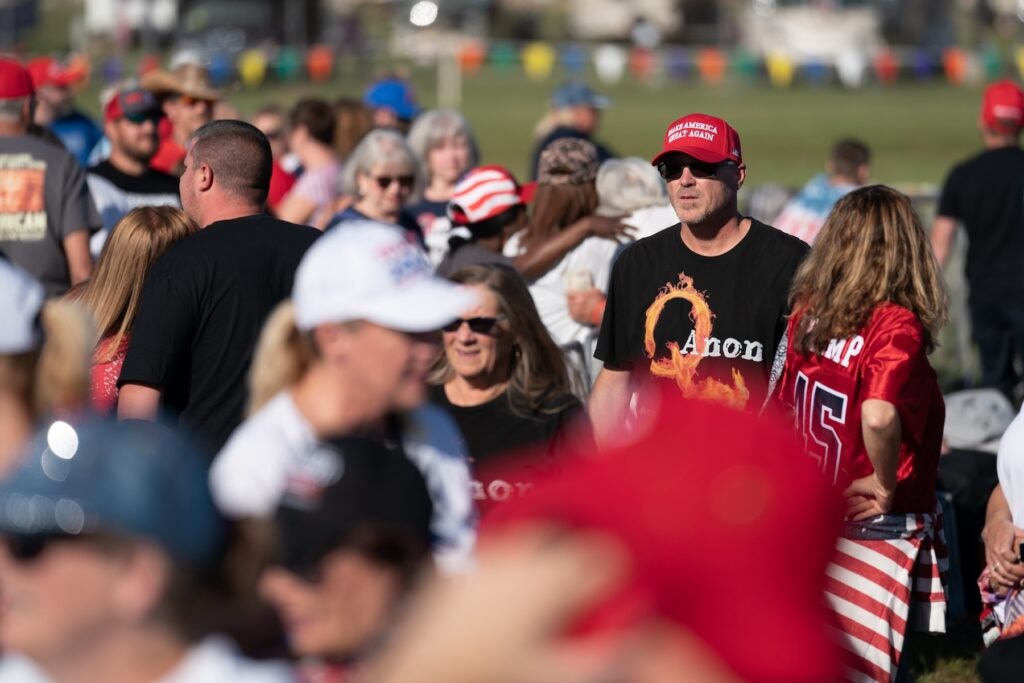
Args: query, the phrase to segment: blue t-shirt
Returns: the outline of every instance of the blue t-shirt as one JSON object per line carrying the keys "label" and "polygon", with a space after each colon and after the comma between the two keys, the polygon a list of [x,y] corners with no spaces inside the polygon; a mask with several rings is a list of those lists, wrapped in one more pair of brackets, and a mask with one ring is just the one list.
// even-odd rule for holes
{"label": "blue t-shirt", "polygon": [[103,137],[103,132],[93,121],[77,110],[73,110],[66,115],[52,122],[49,129],[59,138],[65,147],[76,159],[83,168],[88,167],[90,155],[93,149]]}

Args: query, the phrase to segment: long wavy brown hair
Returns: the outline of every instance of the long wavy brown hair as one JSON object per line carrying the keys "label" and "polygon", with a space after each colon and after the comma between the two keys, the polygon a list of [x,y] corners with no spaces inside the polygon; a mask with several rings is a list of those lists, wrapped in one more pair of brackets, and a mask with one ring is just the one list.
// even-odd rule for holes
{"label": "long wavy brown hair", "polygon": [[[494,294],[499,304],[500,314],[508,319],[510,329],[515,338],[515,349],[508,388],[514,409],[522,408],[529,412],[556,413],[574,401],[568,370],[562,353],[542,323],[529,290],[519,274],[511,267],[495,264],[465,266],[449,278],[459,284],[484,286]],[[428,383],[442,385],[454,377],[454,371],[447,359],[447,354],[442,351],[430,372]]]}
{"label": "long wavy brown hair", "polygon": [[889,302],[902,306],[915,314],[923,326],[928,351],[934,350],[939,330],[948,318],[948,303],[939,268],[922,225],[908,197],[891,188],[881,185],[872,185],[850,192],[835,205],[809,254],[798,270],[791,287],[790,302],[794,315],[802,316],[794,337],[794,349],[800,353],[815,352],[825,347],[830,340],[850,337],[863,327],[878,303]]}
{"label": "long wavy brown hair", "polygon": [[170,206],[146,206],[132,209],[116,224],[102,250],[92,277],[84,287],[79,300],[92,314],[96,323],[97,342],[109,336],[113,340],[104,350],[99,362],[109,361],[116,353],[124,337],[130,334],[138,307],[145,278],[151,265],[175,241],[198,230],[194,221],[178,208]]}

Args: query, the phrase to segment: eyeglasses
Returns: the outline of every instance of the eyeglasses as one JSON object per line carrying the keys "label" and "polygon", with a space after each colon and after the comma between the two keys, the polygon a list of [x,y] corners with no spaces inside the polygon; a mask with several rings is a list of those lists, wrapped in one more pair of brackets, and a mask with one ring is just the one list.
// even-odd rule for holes
{"label": "eyeglasses", "polygon": [[677,180],[681,177],[684,168],[689,168],[691,174],[694,178],[703,179],[710,178],[716,176],[720,167],[734,165],[730,161],[719,163],[711,163],[694,160],[690,160],[685,162],[673,161],[662,161],[658,163],[657,168],[662,178],[667,181]]}
{"label": "eyeglasses", "polygon": [[397,182],[402,189],[411,189],[415,182],[415,177],[412,175],[403,175],[401,176],[377,176],[374,178],[381,190],[385,190],[389,188],[393,182]]}
{"label": "eyeglasses", "polygon": [[481,317],[483,316],[465,319],[461,318],[457,319],[442,327],[443,331],[451,333],[459,330],[464,322],[468,324],[471,331],[476,334],[481,334],[491,336],[495,333],[495,329],[499,321],[506,320],[506,316],[490,317]]}

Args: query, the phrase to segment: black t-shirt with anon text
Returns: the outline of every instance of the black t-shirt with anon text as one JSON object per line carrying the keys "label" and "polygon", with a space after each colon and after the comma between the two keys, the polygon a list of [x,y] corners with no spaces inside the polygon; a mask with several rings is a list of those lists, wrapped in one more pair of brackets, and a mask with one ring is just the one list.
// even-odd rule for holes
{"label": "black t-shirt with anon text", "polygon": [[954,167],[945,183],[940,197],[937,214],[962,221],[968,236],[966,271],[972,300],[996,301],[1024,297],[1024,173],[1024,149],[1014,146],[985,151]]}
{"label": "black t-shirt with anon text", "polygon": [[270,311],[291,293],[295,271],[305,251],[321,233],[313,228],[287,223],[262,214],[215,223],[172,244],[154,264],[146,278],[129,346],[118,384],[138,384],[156,388],[162,392],[162,407],[198,436],[215,453],[242,419],[247,393],[247,376],[258,335]]}
{"label": "black t-shirt with anon text", "polygon": [[614,266],[595,356],[614,369],[630,369],[638,380],[650,379],[675,383],[685,397],[714,400],[737,408],[757,410],[765,398],[771,366],[785,328],[789,287],[796,270],[809,248],[804,242],[752,219],[748,233],[727,253],[712,257],[695,254],[682,241],[679,223],[625,248]]}

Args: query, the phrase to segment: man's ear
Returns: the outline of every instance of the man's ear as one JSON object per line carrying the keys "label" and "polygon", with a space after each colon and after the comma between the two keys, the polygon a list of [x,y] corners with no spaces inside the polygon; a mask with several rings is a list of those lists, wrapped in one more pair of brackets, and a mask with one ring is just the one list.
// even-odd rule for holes
{"label": "man's ear", "polygon": [[742,186],[745,181],[745,175],[746,169],[745,164],[741,163],[736,167],[736,190],[738,191]]}
{"label": "man's ear", "polygon": [[198,191],[207,191],[212,188],[214,181],[214,174],[212,169],[208,164],[200,163],[195,171],[195,175]]}

